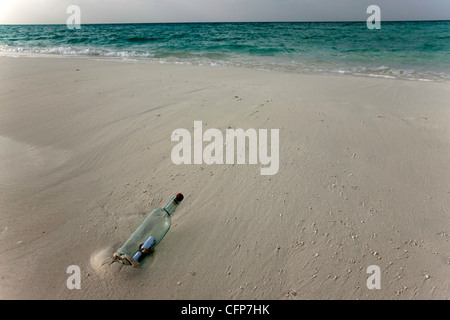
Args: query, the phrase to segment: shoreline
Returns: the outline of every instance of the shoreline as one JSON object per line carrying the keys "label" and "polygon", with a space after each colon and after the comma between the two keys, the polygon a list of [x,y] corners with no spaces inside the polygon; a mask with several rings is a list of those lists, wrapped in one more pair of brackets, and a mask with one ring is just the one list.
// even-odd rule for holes
{"label": "shoreline", "polygon": [[[401,78],[396,76],[372,74],[354,73],[348,71],[320,72],[310,72],[295,70],[286,70],[270,69],[248,66],[222,65],[212,61],[208,64],[204,64],[204,62],[196,62],[188,61],[184,62],[176,61],[168,61],[152,60],[152,58],[136,57],[125,58],[121,57],[112,57],[100,56],[96,57],[87,55],[81,55],[40,53],[6,52],[0,52],[0,57],[17,58],[40,58],[45,59],[49,58],[66,59],[83,59],[101,62],[111,62],[135,64],[167,65],[172,66],[187,66],[213,68],[230,68],[268,72],[292,74],[310,76],[337,76],[365,78],[373,79],[376,78],[381,79],[410,81],[450,83],[450,79],[437,79],[415,78]],[[227,61],[228,63],[232,63],[231,61]]]}
{"label": "shoreline", "polygon": [[[0,197],[1,204],[0,251],[6,258],[0,264],[0,299],[404,299],[448,299],[450,290],[448,244],[450,202],[449,198],[450,112],[445,102],[450,100],[450,89],[447,82],[299,74],[228,67],[122,63],[99,61],[77,57],[64,59],[32,58],[11,59],[1,56],[0,61]],[[178,128],[192,130],[195,120],[201,120],[205,128],[280,129],[279,170],[274,176],[260,176],[260,165],[175,165],[171,160],[171,133]],[[171,229],[143,268],[135,269],[109,264],[112,254],[153,208],[164,206],[177,191],[186,196],[173,218]],[[366,287],[367,267],[377,265],[381,270],[381,290],[371,290]],[[81,268],[81,290],[67,289],[67,266],[76,265]]]}

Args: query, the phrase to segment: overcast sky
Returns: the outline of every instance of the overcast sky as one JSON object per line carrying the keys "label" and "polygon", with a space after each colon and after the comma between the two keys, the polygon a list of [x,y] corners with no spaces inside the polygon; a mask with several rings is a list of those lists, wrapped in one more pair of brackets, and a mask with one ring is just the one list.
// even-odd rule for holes
{"label": "overcast sky", "polygon": [[381,21],[398,20],[450,20],[450,0],[0,0],[0,24],[23,24],[50,23],[65,24],[68,17],[67,7],[72,4],[78,5],[81,10],[81,23],[172,22],[205,22],[228,21],[365,21],[369,15],[365,12],[369,5],[375,4],[381,8]]}

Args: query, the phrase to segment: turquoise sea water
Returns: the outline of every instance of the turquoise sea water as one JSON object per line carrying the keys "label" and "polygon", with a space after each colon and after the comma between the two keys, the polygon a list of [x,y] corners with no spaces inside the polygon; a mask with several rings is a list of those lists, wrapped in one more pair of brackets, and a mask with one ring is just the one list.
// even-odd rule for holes
{"label": "turquoise sea water", "polygon": [[321,23],[317,22],[237,23],[183,23],[151,24],[101,24],[81,25],[81,29],[70,29],[65,25],[0,25],[0,53],[18,53],[77,56],[163,63],[175,63],[201,65],[245,67],[288,72],[331,74],[347,74],[404,79],[446,81],[450,80],[450,21],[422,22],[382,22],[380,30],[369,30],[364,22],[333,22]]}

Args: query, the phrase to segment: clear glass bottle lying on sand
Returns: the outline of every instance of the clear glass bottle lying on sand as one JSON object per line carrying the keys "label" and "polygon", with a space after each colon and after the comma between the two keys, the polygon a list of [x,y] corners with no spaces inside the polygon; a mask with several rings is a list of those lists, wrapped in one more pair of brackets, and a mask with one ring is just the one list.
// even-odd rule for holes
{"label": "clear glass bottle lying on sand", "polygon": [[171,225],[171,216],[178,206],[184,197],[180,192],[177,195],[173,197],[167,205],[163,208],[154,209],[143,221],[126,241],[114,254],[114,258],[118,261],[126,265],[131,265],[135,267],[142,265],[146,258],[153,249],[162,239],[169,230]]}

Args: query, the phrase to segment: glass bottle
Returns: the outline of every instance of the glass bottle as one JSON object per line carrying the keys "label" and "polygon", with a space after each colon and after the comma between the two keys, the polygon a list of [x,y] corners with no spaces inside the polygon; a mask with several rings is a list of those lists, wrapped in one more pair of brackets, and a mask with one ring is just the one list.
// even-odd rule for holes
{"label": "glass bottle", "polygon": [[153,249],[162,239],[169,230],[171,225],[171,215],[176,209],[184,197],[180,192],[170,200],[170,202],[163,208],[156,208],[148,215],[138,227],[118,250],[113,255],[116,260],[126,265],[131,265],[135,267],[142,265],[146,258]]}

